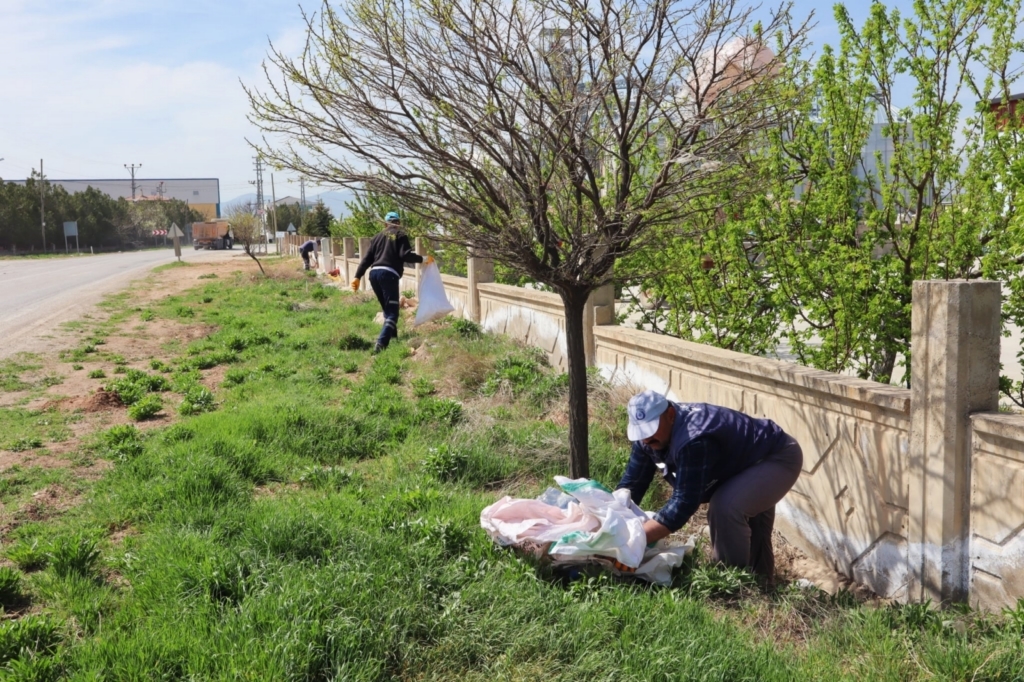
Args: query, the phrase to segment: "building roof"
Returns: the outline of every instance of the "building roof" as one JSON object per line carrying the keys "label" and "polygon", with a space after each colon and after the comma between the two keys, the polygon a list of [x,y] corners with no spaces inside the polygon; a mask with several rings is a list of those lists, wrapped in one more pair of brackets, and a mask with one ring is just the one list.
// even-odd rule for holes
{"label": "building roof", "polygon": [[[183,200],[191,204],[220,204],[219,178],[135,178],[135,199],[144,198],[149,199],[158,198]],[[131,199],[133,195],[131,178],[97,179],[60,179],[46,178],[51,185],[59,185],[72,194],[80,192],[92,187],[116,199],[120,198]],[[18,184],[24,184],[24,181],[14,180]]]}

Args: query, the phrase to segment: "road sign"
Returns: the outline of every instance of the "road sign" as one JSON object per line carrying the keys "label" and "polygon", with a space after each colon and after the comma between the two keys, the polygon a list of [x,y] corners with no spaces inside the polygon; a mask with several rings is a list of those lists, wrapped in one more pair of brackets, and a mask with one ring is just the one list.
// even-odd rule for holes
{"label": "road sign", "polygon": [[185,236],[181,229],[173,222],[168,234],[175,238],[181,238]]}
{"label": "road sign", "polygon": [[73,237],[78,237],[78,230],[77,221],[72,221],[63,223],[64,235],[66,237],[75,236]]}
{"label": "road sign", "polygon": [[297,231],[295,227],[292,223],[289,223],[289,224],[287,228],[287,232],[291,234],[295,234]]}

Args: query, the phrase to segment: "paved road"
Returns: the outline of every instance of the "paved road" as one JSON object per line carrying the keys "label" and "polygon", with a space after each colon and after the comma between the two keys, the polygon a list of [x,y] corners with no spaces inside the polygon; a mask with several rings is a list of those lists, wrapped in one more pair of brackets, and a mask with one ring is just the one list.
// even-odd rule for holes
{"label": "paved road", "polygon": [[[61,323],[78,317],[108,294],[124,288],[131,280],[143,277],[151,268],[174,261],[173,250],[157,250],[62,258],[26,259],[0,259],[0,359],[23,351],[39,350],[40,339]],[[197,251],[182,248],[182,259],[186,261],[221,260],[237,255],[239,251]]]}

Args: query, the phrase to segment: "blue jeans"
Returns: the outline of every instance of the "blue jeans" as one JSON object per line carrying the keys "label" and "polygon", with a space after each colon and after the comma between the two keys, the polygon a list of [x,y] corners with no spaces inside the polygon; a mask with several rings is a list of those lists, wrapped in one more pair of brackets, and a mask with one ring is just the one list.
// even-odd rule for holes
{"label": "blue jeans", "polygon": [[397,325],[399,313],[399,277],[392,272],[381,269],[370,270],[369,277],[371,286],[382,308],[385,320],[376,344],[378,350],[386,349],[392,338],[398,338]]}

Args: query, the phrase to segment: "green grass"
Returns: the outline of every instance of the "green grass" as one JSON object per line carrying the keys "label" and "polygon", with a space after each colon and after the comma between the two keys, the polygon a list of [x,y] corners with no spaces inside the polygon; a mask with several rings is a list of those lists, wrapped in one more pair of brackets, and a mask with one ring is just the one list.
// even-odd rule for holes
{"label": "green grass", "polygon": [[80,417],[55,410],[40,411],[15,408],[0,407],[0,449],[19,451],[42,447],[48,443],[61,442],[66,440],[72,435],[68,424]]}
{"label": "green grass", "polygon": [[[717,569],[701,550],[687,562],[671,588],[652,588],[589,574],[571,583],[492,543],[479,528],[479,510],[503,494],[536,495],[567,467],[566,429],[548,418],[564,398],[560,381],[537,355],[502,339],[450,324],[430,334],[427,355],[411,359],[406,343],[420,334],[402,321],[400,339],[378,357],[345,340],[374,338],[376,305],[301,278],[257,280],[232,275],[153,305],[153,316],[176,320],[182,306],[213,331],[168,360],[171,389],[197,398],[203,371],[197,358],[229,365],[210,411],[191,412],[165,430],[117,426],[94,436],[93,452],[114,464],[75,510],[48,520],[24,522],[5,538],[5,554],[23,573],[0,574],[0,590],[32,601],[29,614],[0,623],[0,675],[17,679],[390,680],[616,680],[971,679],[1020,679],[1024,658],[1024,606],[1011,614],[986,616],[966,611],[860,605],[850,597],[790,589],[763,595],[743,572]],[[594,478],[614,486],[628,454],[618,406],[597,404],[594,412],[606,420],[591,432]],[[10,484],[9,500],[23,500],[41,481]],[[154,397],[150,373],[123,375]]]}

